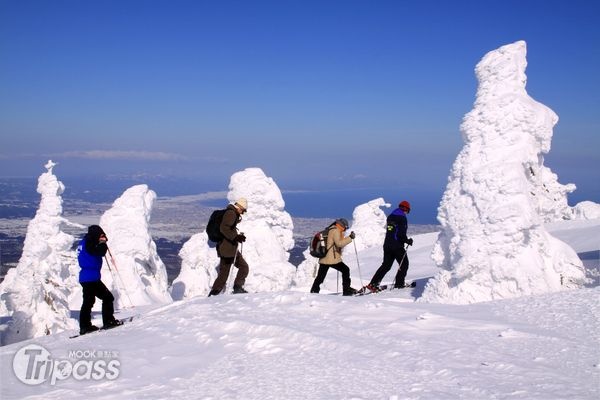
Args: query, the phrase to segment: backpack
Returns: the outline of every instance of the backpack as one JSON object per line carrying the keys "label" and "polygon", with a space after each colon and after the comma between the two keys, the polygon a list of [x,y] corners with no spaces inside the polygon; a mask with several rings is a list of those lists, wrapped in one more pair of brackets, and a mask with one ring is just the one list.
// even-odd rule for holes
{"label": "backpack", "polygon": [[327,239],[330,228],[334,225],[332,224],[325,229],[314,234],[314,235],[310,243],[310,255],[319,259],[325,257],[329,249],[325,246],[327,246]]}
{"label": "backpack", "polygon": [[225,237],[220,230],[220,226],[226,209],[222,209],[220,210],[216,210],[210,215],[208,223],[206,228],[206,232],[210,241],[218,243],[222,241]]}

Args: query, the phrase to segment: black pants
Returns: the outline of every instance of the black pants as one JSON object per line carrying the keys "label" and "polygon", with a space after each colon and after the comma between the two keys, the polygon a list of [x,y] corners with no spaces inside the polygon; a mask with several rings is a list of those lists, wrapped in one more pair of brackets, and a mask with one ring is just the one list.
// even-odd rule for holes
{"label": "black pants", "polygon": [[342,273],[342,278],[343,294],[350,294],[350,288],[351,282],[350,275],[350,271],[349,267],[342,262],[339,263],[331,265],[321,264],[319,266],[318,272],[316,277],[311,288],[311,293],[320,293],[320,286],[323,282],[330,267]]}
{"label": "black pants", "polygon": [[397,261],[400,266],[395,278],[395,287],[404,286],[409,265],[409,261],[404,248],[400,247],[384,247],[384,256],[382,264],[376,272],[370,282],[371,285],[379,285],[381,281],[391,268],[394,262]]}
{"label": "black pants", "polygon": [[91,326],[91,311],[97,297],[102,300],[102,314],[103,324],[107,325],[110,321],[114,320],[114,307],[113,305],[114,297],[105,285],[100,281],[96,281],[92,282],[82,282],[80,283],[83,288],[83,301],[80,313],[80,327],[84,328]]}

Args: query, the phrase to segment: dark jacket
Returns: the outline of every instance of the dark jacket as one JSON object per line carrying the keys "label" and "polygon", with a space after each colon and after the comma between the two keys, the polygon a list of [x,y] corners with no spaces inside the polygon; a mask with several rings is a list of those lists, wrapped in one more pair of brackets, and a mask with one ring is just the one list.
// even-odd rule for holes
{"label": "dark jacket", "polygon": [[407,221],[406,214],[400,208],[396,208],[387,218],[387,230],[385,239],[384,243],[384,247],[392,248],[403,247],[405,242],[406,244],[408,240],[407,235],[407,227],[408,223]]}
{"label": "dark jacket", "polygon": [[233,204],[228,205],[221,221],[220,230],[225,238],[217,246],[217,252],[219,257],[232,258],[235,256],[238,244],[235,239],[238,234],[237,229],[237,224],[241,221],[241,217],[237,212]]}
{"label": "dark jacket", "polygon": [[79,276],[79,282],[89,282],[100,281],[101,277],[102,260],[108,249],[106,243],[99,243],[100,234],[104,234],[104,231],[98,226],[94,225],[89,228],[88,232],[81,241],[77,249],[78,259],[79,265],[81,269]]}

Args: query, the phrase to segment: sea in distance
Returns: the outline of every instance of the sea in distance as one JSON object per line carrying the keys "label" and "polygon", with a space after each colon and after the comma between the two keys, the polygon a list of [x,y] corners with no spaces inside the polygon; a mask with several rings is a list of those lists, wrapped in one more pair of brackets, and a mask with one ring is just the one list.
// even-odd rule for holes
{"label": "sea in distance", "polygon": [[[386,213],[390,212],[403,200],[409,201],[412,207],[409,219],[410,224],[437,224],[437,210],[444,188],[430,190],[421,188],[407,189],[399,189],[392,187],[341,188],[329,190],[287,188],[280,186],[285,204],[285,209],[291,216],[301,218],[342,218],[352,219],[352,212],[356,206],[381,197],[392,206],[389,210],[383,209]],[[94,203],[111,203],[116,199],[128,188],[137,184],[146,184],[157,193],[158,198],[198,194],[210,192],[222,192],[224,197],[201,201],[203,205],[210,207],[221,207],[227,204],[226,194],[229,189],[215,183],[199,182],[189,179],[159,179],[155,178],[135,179],[122,177],[94,178],[59,178],[65,186],[65,191],[62,196],[65,203],[78,200]],[[36,190],[38,178],[0,178],[0,218],[34,217],[40,198]]]}

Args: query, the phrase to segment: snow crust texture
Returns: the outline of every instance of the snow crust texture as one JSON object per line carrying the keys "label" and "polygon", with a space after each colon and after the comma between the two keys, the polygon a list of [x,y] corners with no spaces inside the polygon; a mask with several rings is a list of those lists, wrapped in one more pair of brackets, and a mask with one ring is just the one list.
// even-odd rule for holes
{"label": "snow crust texture", "polygon": [[74,238],[61,230],[68,222],[62,215],[62,196],[64,186],[53,173],[55,163],[49,161],[45,166],[47,171],[39,177],[37,191],[41,196],[40,204],[35,216],[29,223],[22,255],[17,267],[9,270],[4,281],[0,285],[1,301],[7,305],[2,315],[11,315],[12,319],[3,335],[3,344],[12,343],[27,339],[55,333],[67,329],[76,327],[76,321],[70,318],[68,299],[69,289],[63,284],[69,275],[69,255],[72,260],[72,246]]}
{"label": "snow crust texture", "polygon": [[567,245],[547,233],[543,225],[544,221],[562,218],[569,213],[565,195],[575,186],[561,186],[549,169],[543,166],[543,155],[550,150],[552,130],[559,118],[552,110],[531,98],[525,90],[526,42],[520,41],[490,52],[477,64],[476,73],[479,84],[474,109],[465,116],[461,128],[465,145],[455,161],[449,177],[449,181],[438,211],[438,219],[443,229],[431,255],[441,270],[427,286],[420,301],[469,303],[541,293],[580,286],[586,281],[583,266],[576,253]]}

